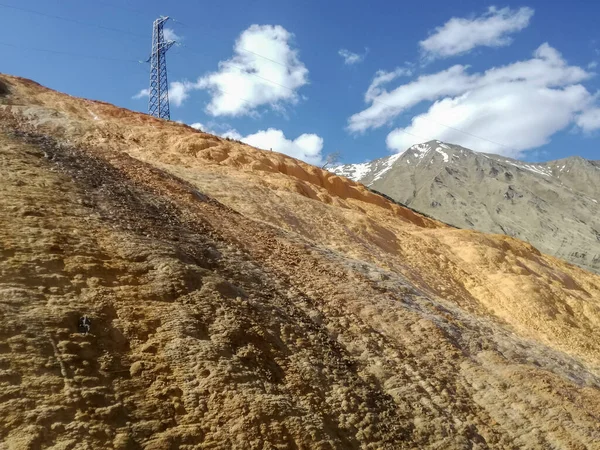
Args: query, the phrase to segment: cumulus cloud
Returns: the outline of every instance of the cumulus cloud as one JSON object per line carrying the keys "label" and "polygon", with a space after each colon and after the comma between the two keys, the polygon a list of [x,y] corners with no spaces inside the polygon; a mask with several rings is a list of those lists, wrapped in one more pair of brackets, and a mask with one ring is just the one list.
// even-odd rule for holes
{"label": "cumulus cloud", "polygon": [[500,9],[492,6],[488,8],[487,12],[481,16],[470,19],[464,18],[452,18],[442,26],[437,28],[427,39],[418,42],[426,59],[445,58],[466,53],[479,46],[498,47],[509,45],[512,41],[510,34],[517,32],[528,26],[530,20],[534,13],[534,9],[523,7],[517,10],[512,10],[508,7]]}
{"label": "cumulus cloud", "polygon": [[205,124],[197,122],[190,124],[191,127],[204,132],[225,138],[229,138],[237,140],[241,140],[243,136],[234,129],[233,129],[227,124],[222,124],[216,123],[211,121]]}
{"label": "cumulus cloud", "polygon": [[148,88],[146,88],[141,90],[131,98],[136,99],[140,99],[146,97],[148,97],[150,93],[150,89]]}
{"label": "cumulus cloud", "polygon": [[196,122],[189,125],[189,126],[197,130],[207,133],[215,135],[219,135],[219,133],[211,129],[209,126],[199,122]]}
{"label": "cumulus cloud", "polygon": [[400,76],[409,76],[413,73],[410,69],[404,68],[398,68],[393,71],[388,72],[381,70],[377,71],[374,78],[365,95],[365,101],[370,101],[377,97],[382,92],[380,88],[383,85],[392,81]]}
{"label": "cumulus cloud", "polygon": [[[212,97],[205,111],[212,116],[239,116],[256,114],[259,107],[265,106],[277,111],[284,112],[287,105],[297,103],[300,98],[297,91],[308,82],[308,70],[298,57],[298,51],[290,46],[294,35],[281,26],[263,25],[253,25],[241,33],[234,46],[234,54],[229,60],[219,62],[219,70],[200,77],[195,81],[180,81],[170,82],[169,95],[174,106],[181,106],[193,90],[207,90]],[[149,94],[148,89],[144,89],[133,98],[140,98]],[[174,39],[182,39],[170,30],[167,37]]]}
{"label": "cumulus cloud", "polygon": [[386,142],[388,147],[396,151],[403,151],[412,145],[423,141],[422,136],[433,136],[443,141],[457,143],[465,147],[484,152],[501,154],[512,157],[519,157],[524,150],[539,147],[549,142],[549,138],[556,132],[568,126],[573,120],[574,114],[586,106],[589,100],[589,94],[582,85],[574,85],[561,89],[538,88],[532,89],[526,86],[514,86],[509,83],[501,83],[497,85],[489,85],[454,98],[446,98],[437,102],[425,113],[414,117],[409,127],[396,129],[387,136]]}
{"label": "cumulus cloud", "polygon": [[280,152],[314,165],[323,165],[323,159],[322,151],[323,147],[323,138],[315,134],[303,134],[295,139],[287,139],[282,130],[271,128],[265,130],[261,130],[253,134],[244,136],[236,130],[231,128],[224,132],[218,132],[213,130],[201,123],[197,122],[189,125],[194,128],[212,134],[241,141],[245,143],[261,149]]}
{"label": "cumulus cloud", "polygon": [[394,119],[397,115],[423,101],[432,101],[443,95],[455,95],[463,92],[473,84],[472,80],[473,76],[467,74],[465,66],[456,65],[444,71],[430,75],[424,75],[409,83],[401,86],[389,92],[381,88],[381,81],[371,85],[365,96],[366,100],[373,103],[370,107],[350,117],[348,127],[350,132],[363,132],[371,128],[379,128]]}
{"label": "cumulus cloud", "polygon": [[164,38],[166,41],[175,41],[179,42],[184,39],[183,38],[177,35],[175,31],[172,29],[168,28],[164,28],[163,30]]}
{"label": "cumulus cloud", "polygon": [[[181,106],[184,101],[189,97],[189,92],[193,87],[193,83],[191,83],[186,81],[182,82],[176,81],[170,83],[169,88],[169,96],[170,104],[176,106],[176,107]],[[132,97],[134,99],[140,99],[145,97],[149,97],[150,93],[150,88],[145,88]]]}
{"label": "cumulus cloud", "polygon": [[338,53],[344,60],[344,64],[349,65],[351,65],[359,63],[363,61],[366,56],[367,52],[367,50],[366,49],[364,54],[360,54],[352,52],[346,49],[339,49]]}
{"label": "cumulus cloud", "polygon": [[458,144],[480,151],[504,154],[508,156],[519,156],[520,152],[546,144],[552,135],[575,122],[585,131],[594,128],[594,114],[585,114],[592,109],[595,98],[580,83],[593,75],[580,67],[568,65],[559,52],[546,43],[538,48],[531,59],[493,68],[481,73],[470,73],[467,66],[456,65],[438,73],[421,76],[388,92],[379,86],[374,90],[371,85],[367,91],[366,100],[371,102],[371,106],[349,118],[348,129],[352,132],[362,132],[388,124],[400,114],[423,102],[431,103],[428,111],[413,118],[409,126],[391,131],[386,141],[389,148],[396,151],[403,151],[413,144],[434,138]]}
{"label": "cumulus cloud", "polygon": [[600,129],[600,108],[590,108],[578,116],[576,120],[576,124],[586,133],[589,133],[596,130]]}
{"label": "cumulus cloud", "polygon": [[213,116],[239,116],[255,114],[258,107],[266,105],[275,110],[281,111],[285,110],[285,104],[295,104],[300,100],[296,90],[308,83],[308,70],[299,59],[297,51],[289,46],[294,36],[281,26],[263,25],[252,25],[240,35],[234,46],[234,56],[228,60],[220,62],[218,71],[199,78],[196,82],[178,81],[170,83],[169,94],[174,106],[180,106],[189,96],[192,90],[208,90],[212,97],[205,111]]}
{"label": "cumulus cloud", "polygon": [[189,97],[189,92],[193,85],[194,84],[186,81],[182,82],[176,81],[170,83],[169,88],[169,100],[171,104],[177,107],[181,106],[185,100]]}
{"label": "cumulus cloud", "polygon": [[308,83],[308,70],[298,57],[298,51],[290,46],[294,35],[281,26],[263,25],[252,25],[240,35],[234,46],[234,55],[229,59],[219,63],[219,70],[199,78],[196,83],[189,85],[187,89],[207,89],[212,98],[206,109],[207,113],[213,116],[241,116],[255,113],[257,108],[265,105],[277,110],[283,110],[286,104],[295,104],[299,101],[298,89]]}
{"label": "cumulus cloud", "polygon": [[267,130],[262,130],[250,135],[236,138],[250,145],[267,150],[271,149],[278,152],[286,154],[295,158],[300,159],[310,164],[319,165],[323,163],[322,154],[323,142],[323,138],[315,134],[303,134],[293,140],[287,139],[282,131],[277,129],[270,128]]}
{"label": "cumulus cloud", "polygon": [[223,138],[228,138],[241,141],[244,138],[237,130],[233,129],[228,129],[230,130],[221,133],[220,136],[225,137]]}

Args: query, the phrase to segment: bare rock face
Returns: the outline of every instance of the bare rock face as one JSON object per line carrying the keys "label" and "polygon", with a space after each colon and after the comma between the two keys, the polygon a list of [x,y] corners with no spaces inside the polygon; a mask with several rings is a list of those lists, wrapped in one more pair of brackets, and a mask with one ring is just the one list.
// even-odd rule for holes
{"label": "bare rock face", "polygon": [[495,155],[478,153],[459,146],[432,141],[411,147],[404,153],[362,164],[339,166],[332,171],[361,182],[401,203],[449,224],[462,228],[468,228],[489,233],[502,233],[528,242],[545,253],[558,257],[600,274],[600,161],[590,161],[576,156],[546,163],[527,163]]}
{"label": "bare rock face", "polygon": [[[0,103],[0,449],[114,449],[435,449],[584,449],[597,447],[600,436],[600,277],[541,252],[514,238],[452,228],[400,206],[354,182],[275,152],[267,152],[106,104],[65,96],[23,79],[1,75],[6,91]],[[514,169],[511,180],[497,194],[507,205],[529,197]],[[89,332],[79,326],[84,314],[91,320]]]}

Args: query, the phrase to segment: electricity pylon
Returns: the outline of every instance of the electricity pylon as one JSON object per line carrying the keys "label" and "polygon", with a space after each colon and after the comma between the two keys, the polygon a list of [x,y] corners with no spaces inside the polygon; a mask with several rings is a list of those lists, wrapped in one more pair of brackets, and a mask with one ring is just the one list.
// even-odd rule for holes
{"label": "electricity pylon", "polygon": [[170,120],[167,73],[166,62],[166,53],[169,48],[177,42],[172,40],[164,41],[163,29],[164,23],[170,18],[167,16],[162,16],[153,22],[152,47],[152,52],[150,58],[151,67],[150,72],[149,100],[148,113],[152,116],[168,120]]}

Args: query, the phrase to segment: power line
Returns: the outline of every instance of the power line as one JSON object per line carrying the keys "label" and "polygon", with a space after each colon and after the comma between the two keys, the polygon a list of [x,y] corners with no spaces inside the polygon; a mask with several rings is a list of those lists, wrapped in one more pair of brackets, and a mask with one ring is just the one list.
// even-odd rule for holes
{"label": "power line", "polygon": [[[421,117],[421,119],[435,123],[439,125],[487,142],[512,150],[517,150],[504,144],[499,143],[484,137],[479,136],[452,126],[441,123],[426,117]],[[261,76],[253,72],[244,72],[278,86],[286,89],[292,92],[296,92],[294,89]],[[404,130],[405,129],[398,128],[397,130],[408,135],[421,139],[425,139]],[[373,99],[373,102],[379,103],[390,108],[394,109],[398,108],[387,104],[377,99]],[[202,54],[206,56],[208,54],[201,52],[189,48],[188,46],[182,45],[185,48],[193,53]],[[246,68],[234,63],[233,64],[230,60],[226,63],[243,70]],[[244,50],[249,52],[278,64],[278,62],[262,56],[248,50]],[[426,139],[430,141],[434,139]],[[282,66],[286,67],[285,65],[281,64]]]}
{"label": "power line", "polygon": [[[514,148],[494,141],[484,137],[479,136],[461,129],[448,125],[442,123],[426,117],[421,117],[421,119],[435,123],[439,125],[459,132],[470,136],[508,149],[518,151]],[[295,93],[294,89],[263,77],[253,72],[245,72],[251,75],[291,91]],[[288,67],[286,65],[244,48],[239,48],[239,49],[255,55],[264,59],[280,65],[284,67]],[[373,98],[373,102],[379,103],[395,110],[396,108],[381,101]],[[187,46],[183,45],[181,46],[194,53],[206,55],[208,54],[194,50]],[[425,139],[399,128],[398,130],[408,135],[421,139]],[[228,64],[243,70],[246,68],[227,60]],[[433,140],[432,138],[427,140]]]}
{"label": "power line", "polygon": [[117,32],[125,34],[146,40],[146,36],[130,32],[129,31],[111,27],[84,22],[77,20],[45,13],[38,11],[30,9],[13,6],[0,3],[0,7],[12,9],[58,20],[66,21],[80,25],[92,27],[109,31]]}
{"label": "power line", "polygon": [[406,131],[404,129],[398,128],[397,131],[399,131],[410,136],[417,138],[423,141],[424,142],[433,140],[434,139],[425,138],[414,134]]}
{"label": "power line", "polygon": [[121,9],[136,13],[136,14],[148,16],[150,12],[127,7],[129,6],[115,4],[111,2],[108,2],[104,0],[94,0],[94,3],[101,4],[115,8]]}
{"label": "power line", "polygon": [[[494,141],[471,133],[452,126],[447,125],[429,118],[421,116],[420,119],[432,122],[444,127],[463,133],[470,136],[505,148],[510,150],[519,151],[514,148]],[[372,99],[372,103],[378,103],[393,109],[397,109],[401,112],[402,108],[395,107],[376,99]],[[397,130],[415,137],[422,139],[421,137],[417,136],[398,128]],[[428,140],[433,140],[432,138]]]}
{"label": "power line", "polygon": [[[133,12],[141,16],[147,16],[148,14],[144,11],[135,9],[122,5],[118,5],[111,2],[97,0],[96,3],[98,3],[115,8]],[[283,67],[287,67],[287,65],[255,52],[242,47],[239,47],[238,49],[245,52],[249,53],[266,60],[279,65]],[[179,20],[171,17],[170,19],[174,22],[187,28],[187,25]],[[135,36],[142,37],[140,34]]]}
{"label": "power line", "polygon": [[[219,94],[220,93],[228,95],[232,97],[234,97],[246,103],[251,106],[256,106],[255,103],[251,102],[251,101],[239,96],[240,95],[233,94],[220,88],[218,90]],[[185,79],[185,77],[182,77],[181,74],[177,73],[174,75],[181,79]],[[173,74],[173,71],[168,71],[172,74]]]}
{"label": "power line", "polygon": [[266,60],[287,68],[287,65],[283,63],[276,61],[265,56],[252,51],[245,48],[240,47],[239,50],[241,50],[247,52],[264,59]]}
{"label": "power line", "polygon": [[421,117],[423,119],[428,120],[434,123],[465,134],[481,140],[487,141],[488,142],[505,148],[511,150],[518,151],[518,150],[512,147],[494,141],[484,137],[479,136],[458,128],[452,126],[446,125],[429,118]]}
{"label": "power line", "polygon": [[[148,14],[144,11],[135,9],[122,5],[115,4],[111,2],[97,0],[96,3],[103,4],[107,6],[132,12],[137,14],[141,16],[147,16]],[[249,53],[266,60],[279,65],[283,67],[287,67],[287,65],[255,52],[239,46],[239,50]],[[179,20],[171,17],[171,21],[172,21],[187,28],[187,25]],[[137,37],[141,37],[146,38],[143,36],[136,34]],[[48,17],[53,17],[52,15]]]}
{"label": "power line", "polygon": [[[47,49],[43,49],[16,45],[4,42],[0,42],[0,45],[11,47],[18,49],[59,54],[76,57],[83,58],[121,62],[130,62],[138,64],[142,62],[135,60],[105,57],[94,55],[88,55]],[[242,97],[219,88],[218,93],[228,95],[236,98],[251,106],[256,106],[256,104]],[[399,131],[404,134],[414,137],[423,141],[428,141],[433,139],[420,136],[409,132],[401,128],[397,128],[396,131]],[[509,149],[516,150],[510,147],[472,134],[461,130],[455,129],[476,138],[482,139]],[[382,102],[376,100],[375,101],[391,108],[393,107]],[[440,123],[440,125],[450,128],[454,128],[449,126]],[[270,80],[260,77],[269,82]],[[178,78],[186,78],[180,76]],[[290,89],[282,85],[281,86]]]}
{"label": "power line", "polygon": [[22,50],[28,50],[32,51],[45,52],[55,54],[59,54],[82,58],[105,60],[120,62],[132,62],[138,64],[141,62],[134,60],[108,57],[104,57],[95,55],[89,55],[55,50],[38,48],[30,47],[3,42],[0,42],[0,45],[11,47]]}
{"label": "power line", "polygon": [[[236,67],[244,71],[245,74],[251,75],[258,78],[271,83],[280,87],[284,88],[293,92],[295,91],[294,89],[276,82],[272,80],[266,78],[259,75],[254,72],[248,72],[246,67],[240,65],[232,62],[229,59],[226,63],[234,67]],[[185,45],[180,46],[186,49],[192,53],[195,53],[201,55],[208,56],[208,54],[204,52],[197,51]]]}
{"label": "power line", "polygon": [[[61,20],[82,25],[130,35],[146,40],[146,36],[115,28],[84,22],[77,20],[49,14],[34,10],[0,3],[0,7],[4,7],[58,20]],[[107,58],[96,56],[44,49],[21,46],[7,43],[0,43],[0,44],[20,49],[68,55],[77,57],[125,62],[134,62],[139,63],[140,61],[129,60],[114,58]],[[258,78],[288,90],[294,93],[294,89],[271,80],[254,73],[248,73]],[[122,5],[118,5],[103,1],[99,1],[99,3],[118,8],[124,9],[142,15],[142,11],[129,8]],[[287,68],[286,65],[259,54],[245,49],[241,49],[257,56]],[[235,97],[250,105],[255,105],[248,100],[230,93],[220,88],[218,92]],[[206,53],[194,50],[186,46],[182,47],[193,53],[207,55]],[[246,68],[240,65],[230,62],[230,65],[245,70]],[[186,25],[176,19],[175,21],[185,26]]]}
{"label": "power line", "polygon": [[[0,7],[8,8],[42,16],[45,17],[69,22],[84,26],[92,27],[109,31],[121,33],[133,36],[145,40],[146,36],[120,29],[91,23],[84,22],[74,19],[53,15],[30,9],[13,6],[0,3]],[[241,48],[242,50],[284,67],[288,67],[284,64],[249,50]],[[117,8],[128,10],[136,13],[141,14],[140,10],[131,9],[121,5],[116,5],[102,0],[100,3]],[[286,89],[293,91],[293,89],[253,73],[253,75],[264,80],[278,85]],[[183,47],[194,53],[208,55],[205,53],[193,50],[186,46]],[[175,19],[171,19],[175,22],[185,26],[181,21]],[[231,63],[233,65],[244,70],[244,67]]]}
{"label": "power line", "polygon": [[[508,149],[516,150],[503,144],[497,143],[486,138],[480,137],[473,134],[448,125],[445,125],[427,118],[421,117],[422,119],[431,121],[440,125],[463,133],[482,140],[504,147]],[[246,73],[286,89],[292,92],[296,92],[294,89],[261,76],[253,72],[244,72]],[[434,140],[421,137],[411,133],[401,128],[396,129],[403,133],[419,139],[430,140]],[[207,55],[206,53],[195,50],[183,44],[182,47],[193,53]],[[234,63],[229,60],[227,64],[244,70],[246,68]],[[394,109],[392,106],[373,98],[373,101]],[[263,56],[247,50],[244,50],[259,56]],[[252,104],[240,97],[237,97],[249,104]],[[276,61],[263,57],[275,63],[280,64]],[[227,93],[221,89],[219,89],[220,92]],[[285,67],[282,63],[281,65]]]}
{"label": "power line", "polygon": [[[114,32],[118,32],[146,40],[146,36],[120,29],[91,23],[82,22],[77,20],[49,14],[38,11],[0,3],[0,7],[4,7],[50,18],[69,22]],[[438,122],[432,119],[425,117],[421,117],[421,119],[435,123],[439,125],[478,139],[512,150],[516,150],[514,148],[474,134],[458,128]],[[30,50],[69,55],[78,57],[109,60],[127,62],[133,62],[133,60],[122,60],[114,58],[102,57],[42,49],[22,47],[21,48]],[[253,72],[246,71],[246,67],[228,61],[229,65],[236,67],[245,71],[245,73],[293,92],[296,90],[259,75]],[[276,64],[286,67],[288,66],[265,56],[244,48],[238,49],[247,52]],[[104,1],[98,2],[118,8],[125,9],[142,15],[142,11],[129,8],[122,5],[117,5]],[[376,99],[372,99],[373,103],[379,103],[393,109],[397,108]],[[192,49],[187,46],[182,46],[190,52],[205,55],[208,54]],[[424,139],[408,132],[403,129],[399,128],[397,130],[419,139]],[[0,44],[20,48],[12,44],[2,43]],[[252,104],[248,100],[238,97],[245,102]],[[226,91],[219,89],[219,91],[229,95]]]}
{"label": "power line", "polygon": [[[38,11],[0,3],[0,7],[4,7],[30,13],[46,17],[75,23],[83,26],[87,26],[130,35],[146,40],[146,36],[111,27],[107,27],[91,23],[82,22],[77,20],[49,14]],[[294,92],[294,89],[271,80],[252,72],[246,72],[251,75],[293,92]],[[282,66],[283,67],[287,67],[286,65],[252,51],[245,49],[241,49],[245,51]],[[181,46],[185,48],[190,52],[206,56],[207,53],[198,51],[184,45]],[[129,8],[119,6],[103,1],[102,3],[115,7],[129,10]],[[240,69],[245,70],[245,67],[231,62],[229,60],[229,64]],[[140,14],[142,11],[135,10],[130,10]]]}
{"label": "power line", "polygon": [[[48,49],[43,49],[16,45],[4,42],[0,42],[0,45],[11,47],[18,49],[59,54],[76,57],[83,58],[121,62],[130,62],[138,64],[142,62],[140,61],[99,56],[93,55],[88,55],[69,52],[59,51]],[[235,94],[233,94],[219,87],[218,93],[223,94],[237,98],[250,106],[255,106],[257,104]],[[424,141],[433,140],[433,139],[416,135],[398,127],[396,130],[408,135]],[[382,102],[378,101],[377,102],[389,107],[393,109],[393,107]],[[275,83],[280,86],[293,91],[291,88]],[[500,145],[509,149],[513,148],[497,143],[494,144]],[[260,78],[273,83],[275,82],[259,76]],[[487,139],[472,135],[474,137],[486,140]],[[180,76],[178,78],[186,78]],[[492,140],[488,142],[494,143]],[[463,132],[467,134],[471,133]]]}

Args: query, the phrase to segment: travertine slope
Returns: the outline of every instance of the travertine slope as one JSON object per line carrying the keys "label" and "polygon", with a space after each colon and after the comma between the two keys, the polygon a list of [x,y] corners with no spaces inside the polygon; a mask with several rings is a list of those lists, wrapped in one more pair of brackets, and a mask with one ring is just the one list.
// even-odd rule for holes
{"label": "travertine slope", "polygon": [[543,163],[527,163],[496,155],[477,153],[459,146],[430,141],[410,148],[406,152],[366,163],[341,166],[331,169],[335,174],[347,176],[423,213],[455,226],[491,233],[502,233],[529,242],[541,251],[563,259],[600,274],[600,161],[591,161],[575,157]]}
{"label": "travertine slope", "polygon": [[[600,277],[542,253],[515,238],[454,229],[396,205],[353,182],[275,152],[266,152],[108,105],[69,97],[16,77],[0,77],[0,448],[297,449],[361,448],[370,449],[432,448],[573,449],[597,448],[600,437]],[[77,318],[86,313],[93,319],[90,335],[77,334]]]}

